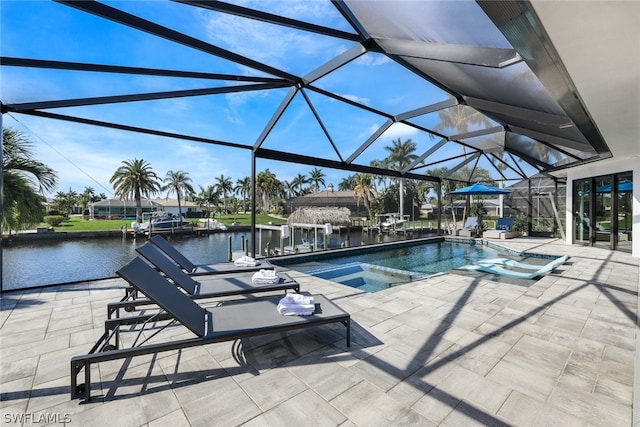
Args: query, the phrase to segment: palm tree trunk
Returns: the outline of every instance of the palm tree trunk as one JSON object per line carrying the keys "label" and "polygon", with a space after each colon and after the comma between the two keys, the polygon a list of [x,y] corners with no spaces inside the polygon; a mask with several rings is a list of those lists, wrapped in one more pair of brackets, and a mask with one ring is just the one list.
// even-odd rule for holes
{"label": "palm tree trunk", "polygon": [[140,223],[142,223],[142,210],[141,197],[139,193],[135,193],[136,211],[136,221]]}

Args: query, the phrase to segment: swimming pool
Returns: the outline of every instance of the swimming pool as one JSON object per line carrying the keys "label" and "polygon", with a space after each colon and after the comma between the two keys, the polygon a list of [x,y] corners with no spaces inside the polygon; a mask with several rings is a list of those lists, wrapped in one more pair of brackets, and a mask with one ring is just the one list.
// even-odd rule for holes
{"label": "swimming pool", "polygon": [[392,248],[373,252],[368,250],[355,254],[331,258],[323,258],[292,264],[286,264],[288,268],[315,276],[360,289],[367,292],[376,292],[450,270],[488,258],[504,257],[505,254],[491,247],[480,245],[440,241],[438,242]]}

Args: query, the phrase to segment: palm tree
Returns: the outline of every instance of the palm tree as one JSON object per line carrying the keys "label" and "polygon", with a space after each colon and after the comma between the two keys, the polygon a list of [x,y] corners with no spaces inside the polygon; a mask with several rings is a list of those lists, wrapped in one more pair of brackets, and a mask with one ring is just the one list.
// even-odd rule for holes
{"label": "palm tree", "polygon": [[74,191],[70,187],[69,192],[57,192],[54,199],[54,203],[58,211],[62,213],[66,216],[72,213],[74,208],[78,203],[79,199],[79,195]]}
{"label": "palm tree", "polygon": [[299,196],[302,195],[303,190],[303,186],[309,182],[309,181],[304,174],[302,174],[298,173],[293,179],[291,182],[292,187],[297,188],[296,196],[297,195]]}
{"label": "palm tree", "polygon": [[376,201],[376,197],[373,185],[373,179],[372,175],[364,173],[360,173],[355,176],[355,181],[354,196],[357,202],[358,207],[361,199],[363,200],[363,204],[367,210],[369,215],[369,219],[373,220],[373,215],[371,209],[372,204]]}
{"label": "palm tree", "polygon": [[83,214],[87,210],[89,203],[93,203],[102,200],[96,194],[94,189],[91,187],[85,187],[83,193],[79,195],[78,201],[81,205],[83,209]]}
{"label": "palm tree", "polygon": [[293,181],[290,182],[286,180],[282,183],[286,198],[290,198],[295,196],[297,195],[296,188],[296,187]]}
{"label": "palm tree", "polygon": [[[415,161],[419,157],[415,154],[416,148],[416,144],[410,139],[404,142],[399,139],[392,141],[392,146],[387,146],[383,147],[390,153],[385,160],[391,169],[401,171]],[[401,218],[404,210],[404,179],[400,178],[399,202]]]}
{"label": "palm tree", "polygon": [[200,191],[197,196],[197,200],[201,207],[206,207],[207,217],[210,217],[211,210],[211,206],[218,204],[218,197],[219,195],[214,185],[210,185],[205,188],[199,185]]}
{"label": "palm tree", "polygon": [[338,190],[341,191],[353,190],[354,189],[356,185],[355,178],[356,175],[350,175],[345,178],[343,178],[341,182],[338,185]]}
{"label": "palm tree", "polygon": [[[388,182],[387,184],[388,177],[383,175],[377,175],[375,179],[377,187],[382,192],[386,192],[388,187]],[[379,160],[373,160],[370,162],[370,166],[378,168],[388,168],[388,160],[386,159],[381,161]]]}
{"label": "palm tree", "polygon": [[32,142],[19,131],[8,128],[2,128],[2,135],[3,140],[2,161],[3,197],[0,207],[1,224],[9,230],[18,230],[23,227],[41,222],[45,211],[44,206],[45,198],[41,193],[45,191],[53,191],[57,183],[57,176],[55,171],[43,163],[33,159]]}
{"label": "palm tree", "polygon": [[[440,122],[432,129],[435,131],[445,135],[458,134],[464,134],[474,130],[492,127],[492,122],[486,116],[473,108],[465,105],[455,105],[455,106],[442,110],[437,111]],[[466,156],[466,146],[462,145],[462,153]],[[471,181],[470,175],[465,180],[466,181]],[[430,134],[430,138],[434,138],[434,134]]]}
{"label": "palm tree", "polygon": [[114,185],[114,194],[122,199],[129,199],[133,197],[136,203],[136,221],[141,222],[142,218],[142,203],[141,201],[143,196],[149,198],[150,196],[159,192],[161,188],[158,175],[151,169],[150,164],[142,159],[135,159],[123,161],[123,166],[119,167],[109,181]]}
{"label": "palm tree", "polygon": [[[489,128],[492,124],[488,118],[473,108],[463,105],[457,105],[443,110],[439,110],[438,114],[440,121],[432,130],[442,134],[450,134],[454,132],[458,134],[463,134],[468,132],[472,129]],[[434,134],[430,134],[430,138],[434,138]]]}
{"label": "palm tree", "polygon": [[237,180],[234,189],[235,193],[241,193],[243,200],[242,208],[243,206],[243,212],[246,212],[246,202],[247,196],[252,192],[252,186],[251,177],[247,176]]}
{"label": "palm tree", "polygon": [[173,192],[177,195],[180,225],[182,229],[182,222],[181,199],[184,194],[185,199],[194,193],[194,190],[191,184],[191,180],[187,172],[179,171],[173,171],[169,170],[166,174],[164,181],[166,184],[161,189],[161,191],[167,191],[167,198]]}
{"label": "palm tree", "polygon": [[324,187],[325,186],[325,182],[324,178],[326,175],[320,170],[322,169],[314,168],[310,173],[310,175],[309,182],[312,187],[313,192],[318,192],[320,189],[320,185],[321,183]]}
{"label": "palm tree", "polygon": [[257,174],[256,181],[256,190],[258,194],[262,200],[262,211],[267,213],[269,206],[268,202],[269,198],[277,193],[278,189],[281,185],[274,174],[268,169]]}
{"label": "palm tree", "polygon": [[226,205],[227,193],[232,192],[233,190],[233,185],[232,181],[229,177],[225,177],[222,173],[219,177],[215,178],[217,182],[216,187],[218,192],[223,194],[223,209],[226,214],[227,212]]}

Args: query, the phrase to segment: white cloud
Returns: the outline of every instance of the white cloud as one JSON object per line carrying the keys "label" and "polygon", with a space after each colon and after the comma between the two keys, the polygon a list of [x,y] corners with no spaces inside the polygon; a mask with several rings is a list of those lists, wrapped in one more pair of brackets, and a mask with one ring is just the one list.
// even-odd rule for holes
{"label": "white cloud", "polygon": [[[365,105],[369,105],[370,99],[365,97],[361,97],[357,95],[351,94],[338,94],[342,97],[357,103]],[[333,98],[332,101],[334,101]]]}
{"label": "white cloud", "polygon": [[389,58],[384,55],[380,54],[370,53],[361,56],[353,62],[359,65],[370,66],[375,66],[382,65],[391,61]]}
{"label": "white cloud", "polygon": [[385,139],[394,140],[399,138],[402,140],[411,138],[420,132],[415,128],[401,123],[395,123],[380,137]]}

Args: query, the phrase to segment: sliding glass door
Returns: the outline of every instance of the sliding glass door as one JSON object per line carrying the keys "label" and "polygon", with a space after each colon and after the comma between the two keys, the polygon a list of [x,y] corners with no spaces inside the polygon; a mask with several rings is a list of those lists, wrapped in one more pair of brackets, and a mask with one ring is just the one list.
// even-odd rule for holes
{"label": "sliding glass door", "polygon": [[574,181],[573,192],[574,208],[574,243],[626,251],[631,251],[632,205],[632,178],[631,173],[618,174],[584,179]]}
{"label": "sliding glass door", "polygon": [[574,202],[574,210],[575,226],[574,243],[590,244],[590,211],[591,179],[582,179],[584,180],[575,181],[573,186],[574,192],[573,198]]}
{"label": "sliding glass door", "polygon": [[631,252],[633,215],[632,217],[632,190],[633,184],[631,174],[627,174],[616,177],[616,184],[617,194],[614,205],[616,209],[617,230],[615,248]]}
{"label": "sliding glass door", "polygon": [[608,248],[612,248],[612,230],[613,226],[611,205],[612,205],[611,191],[612,187],[612,176],[595,178],[595,194],[593,231],[594,246]]}

